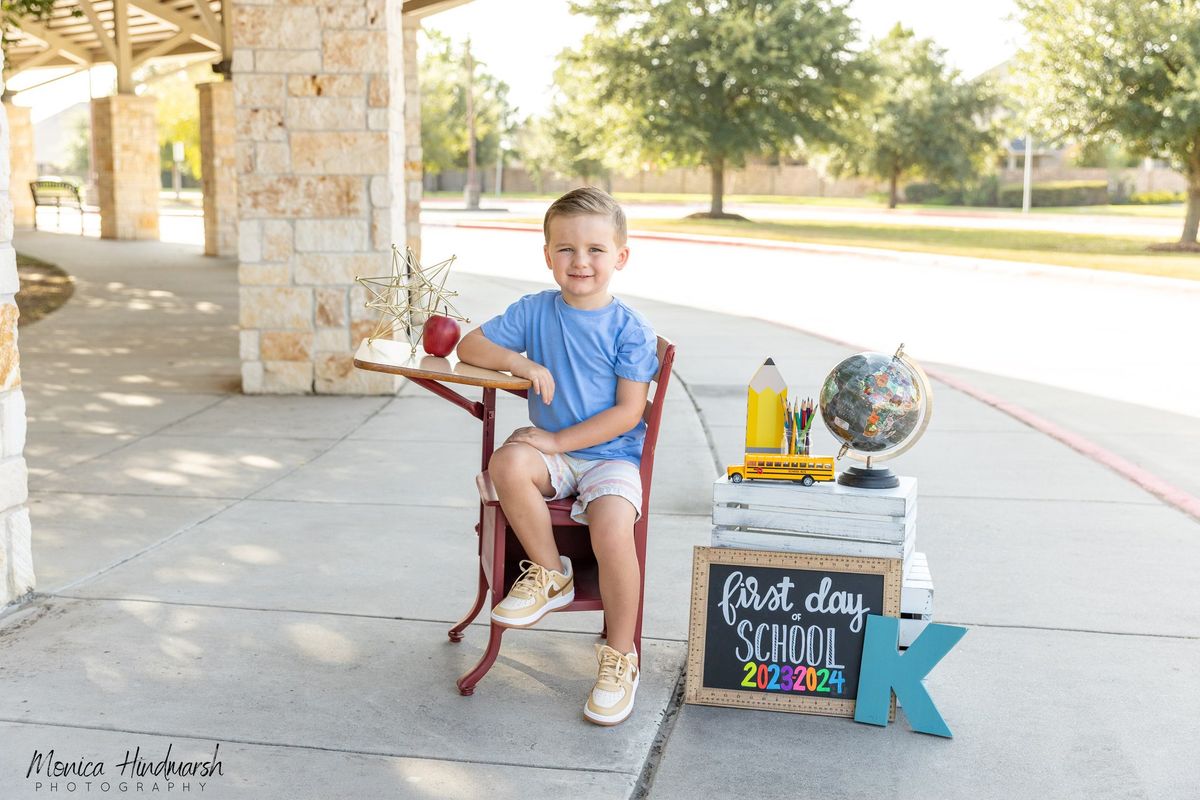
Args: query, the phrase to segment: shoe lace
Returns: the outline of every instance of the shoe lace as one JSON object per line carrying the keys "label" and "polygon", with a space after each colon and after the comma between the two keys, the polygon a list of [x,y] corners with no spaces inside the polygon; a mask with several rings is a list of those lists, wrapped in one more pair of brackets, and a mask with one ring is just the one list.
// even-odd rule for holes
{"label": "shoe lace", "polygon": [[599,652],[600,668],[597,683],[602,690],[616,691],[621,688],[622,680],[632,666],[629,659],[611,647],[603,646]]}
{"label": "shoe lace", "polygon": [[527,598],[533,598],[550,582],[550,572],[535,562],[523,559],[518,565],[523,571],[514,583],[510,593],[518,597]]}

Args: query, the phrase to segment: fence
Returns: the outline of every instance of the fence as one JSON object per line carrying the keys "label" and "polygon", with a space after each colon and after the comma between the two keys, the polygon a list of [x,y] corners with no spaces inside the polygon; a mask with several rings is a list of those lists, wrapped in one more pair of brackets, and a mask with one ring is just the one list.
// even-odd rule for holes
{"label": "fence", "polygon": [[[822,176],[814,167],[794,165],[776,166],[750,165],[743,169],[726,170],[725,191],[728,195],[774,195],[843,198],[863,197],[871,193],[887,193],[885,182],[859,178],[837,179]],[[1120,183],[1133,192],[1163,191],[1186,192],[1186,177],[1175,171],[1158,167],[1114,169],[1053,166],[1033,168],[1034,183],[1067,180],[1107,180],[1113,194]],[[709,194],[711,186],[710,172],[705,168],[652,170],[626,176],[613,176],[609,182],[595,177],[593,182],[611,191],[629,193]],[[503,169],[502,185],[504,192],[559,194],[584,184],[580,179],[557,176],[545,179],[538,185],[521,165]],[[465,185],[465,171],[448,171],[435,175],[425,175],[424,183],[425,191],[462,191]],[[479,169],[483,194],[493,194],[495,190],[495,167]],[[1022,169],[1003,169],[998,172],[1001,183],[1022,183]]]}
{"label": "fence", "polygon": [[[781,166],[751,165],[742,169],[726,170],[725,194],[760,195],[787,195],[827,197],[863,197],[869,192],[886,192],[886,184],[868,179],[833,179],[821,176],[816,169],[806,166]],[[614,175],[608,182],[596,176],[592,182],[612,191],[632,193],[709,194],[711,187],[710,171],[706,168],[676,169],[642,171],[634,175]],[[543,179],[539,185],[522,166],[517,165],[503,169],[502,186],[505,192],[558,194],[583,184],[579,179],[560,176]],[[446,171],[436,175],[425,175],[425,191],[462,191],[465,185],[465,171]],[[483,194],[494,193],[495,168],[480,167],[479,173]]]}
{"label": "fence", "polygon": [[[1121,185],[1128,192],[1149,192],[1154,191],[1187,192],[1187,181],[1185,176],[1176,171],[1159,167],[1147,169],[1142,167],[1113,169],[1099,168],[1056,167],[1040,169],[1034,167],[1033,182],[1092,180],[1097,181],[1107,181],[1110,194],[1116,194]],[[999,174],[1001,183],[1023,183],[1023,174],[1020,169],[1003,169]]]}

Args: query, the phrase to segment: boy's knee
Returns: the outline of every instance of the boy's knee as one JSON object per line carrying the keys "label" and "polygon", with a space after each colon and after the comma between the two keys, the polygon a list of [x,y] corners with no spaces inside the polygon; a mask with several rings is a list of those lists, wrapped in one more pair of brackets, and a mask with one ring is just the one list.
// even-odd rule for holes
{"label": "boy's knee", "polygon": [[588,502],[587,513],[588,523],[593,539],[601,538],[608,542],[632,541],[637,511],[628,499],[618,495],[605,495]]}
{"label": "boy's knee", "polygon": [[536,448],[524,443],[510,443],[498,448],[493,454],[489,462],[488,469],[494,482],[525,478],[532,479],[537,469],[543,467],[544,463]]}

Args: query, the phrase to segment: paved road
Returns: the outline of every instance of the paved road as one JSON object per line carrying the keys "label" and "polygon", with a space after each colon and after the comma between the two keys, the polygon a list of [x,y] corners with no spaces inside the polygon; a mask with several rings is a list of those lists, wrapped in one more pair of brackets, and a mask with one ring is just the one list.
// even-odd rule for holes
{"label": "paved road", "polygon": [[[630,265],[616,278],[617,292],[706,310],[765,320],[865,348],[891,352],[900,343],[921,362],[946,370],[1108,448],[1146,470],[1200,498],[1200,423],[1200,380],[1191,331],[1200,300],[1200,283],[986,260],[804,246],[764,249],[633,237]],[[540,259],[541,233],[425,225],[422,250],[431,259],[457,254],[459,270],[507,278],[550,280]]]}
{"label": "paved road", "polygon": [[[865,347],[889,350],[903,340],[911,353],[929,364],[944,366],[1010,402],[1022,404],[1063,427],[1098,442],[1196,496],[1200,496],[1200,425],[1200,370],[1196,366],[1190,321],[1200,303],[1200,283],[985,260],[771,242],[766,249],[635,238],[632,264],[620,277],[619,292],[705,309],[759,318]],[[460,255],[460,270],[524,279],[539,275],[537,232],[503,232],[443,227],[457,220],[479,223],[480,215],[426,210],[425,253]],[[161,218],[164,241],[196,245],[203,241],[201,216],[181,211]],[[526,204],[513,213],[538,215],[543,205]],[[1045,222],[1078,222],[1078,218],[1042,215]]]}
{"label": "paved road", "polygon": [[[699,308],[774,321],[824,336],[877,349],[891,350],[904,341],[910,353],[921,359],[1200,417],[1200,370],[1184,368],[1195,361],[1191,317],[1200,305],[1200,283],[976,259],[840,249],[806,245],[766,249],[641,238],[633,236],[631,263],[617,279],[616,291]],[[425,225],[423,247],[430,259],[456,253],[460,270],[523,279],[544,277],[540,232],[483,230]]]}
{"label": "paved road", "polygon": [[[898,208],[894,210],[769,204],[734,203],[725,205],[727,211],[762,221],[798,221],[901,226],[946,227],[997,230],[1029,230],[1092,234],[1098,233],[1153,237],[1169,241],[1179,239],[1184,214],[1181,208],[1178,218],[1145,218],[1110,215],[1077,215],[1035,213],[1025,216],[1015,212],[981,209],[942,210]],[[425,199],[423,221],[430,223],[449,220],[458,221],[485,218],[520,218],[541,217],[548,205],[547,201],[501,200],[484,197],[485,211],[465,213],[459,200]],[[709,210],[707,201],[687,204],[630,204],[625,207],[631,217],[647,219],[678,219],[692,212]]]}
{"label": "paved road", "polygon": [[[631,268],[622,276],[621,291],[701,308],[767,319],[833,338],[885,350],[902,340],[924,360],[1178,414],[1200,417],[1200,369],[1196,369],[1189,320],[1200,302],[1200,283],[967,258],[777,243],[764,250],[638,238]],[[444,225],[471,224],[496,215],[452,211],[453,201],[427,201],[424,215],[427,252],[458,253],[464,269],[527,279],[525,262],[495,258],[495,253],[536,253],[540,243],[537,233],[449,230]],[[1163,228],[1164,221],[1039,215],[1023,220],[1000,215],[973,217],[955,215],[953,219],[991,226],[1056,225],[1062,230],[1101,223],[1114,231],[1141,224]],[[862,210],[758,205],[757,209],[799,214],[829,215],[864,221],[881,215],[899,224],[946,224],[949,216],[906,213],[900,216]],[[181,209],[161,216],[162,241],[198,245],[204,243],[201,214]],[[546,206],[542,202],[508,201],[509,217],[539,216]],[[637,212],[679,216],[679,206],[638,206]],[[87,216],[87,234],[98,235],[98,217]],[[40,219],[50,229],[55,217],[44,210]],[[65,219],[64,230],[75,231],[76,220]]]}

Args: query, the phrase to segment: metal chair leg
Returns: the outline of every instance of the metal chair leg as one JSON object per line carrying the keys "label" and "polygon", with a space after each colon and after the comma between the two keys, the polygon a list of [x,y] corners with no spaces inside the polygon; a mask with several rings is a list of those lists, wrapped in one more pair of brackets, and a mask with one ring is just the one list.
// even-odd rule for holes
{"label": "metal chair leg", "polygon": [[506,629],[493,623],[490,627],[490,635],[487,649],[477,664],[456,682],[461,695],[468,696],[473,694],[476,685],[490,669],[497,657],[500,649],[502,635]]}
{"label": "metal chair leg", "polygon": [[487,578],[481,564],[479,570],[477,597],[472,608],[456,625],[449,630],[448,635],[451,642],[460,643],[463,638],[463,632],[478,615],[483,607],[488,591]]}

